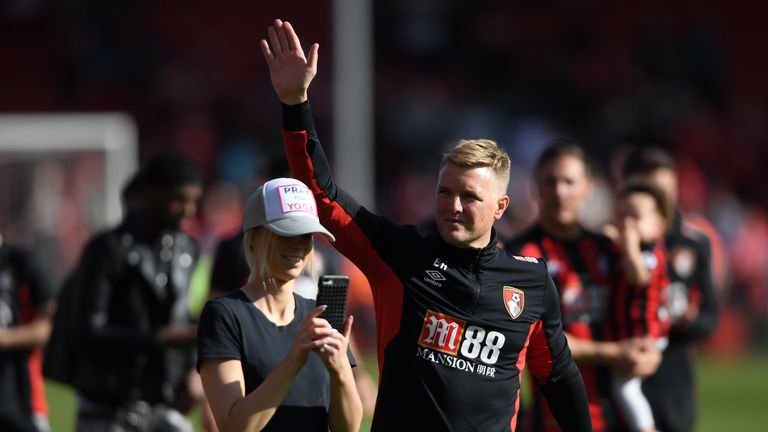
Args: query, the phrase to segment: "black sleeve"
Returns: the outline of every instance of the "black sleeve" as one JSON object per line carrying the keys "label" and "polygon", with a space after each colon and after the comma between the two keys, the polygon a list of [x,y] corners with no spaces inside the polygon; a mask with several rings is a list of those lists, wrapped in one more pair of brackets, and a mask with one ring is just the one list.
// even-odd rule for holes
{"label": "black sleeve", "polygon": [[44,269],[40,262],[35,255],[26,251],[20,252],[21,264],[23,271],[23,276],[29,287],[32,305],[39,307],[53,301],[54,297],[54,287],[50,275]]}
{"label": "black sleeve", "polygon": [[197,368],[198,372],[203,361],[207,359],[217,358],[224,359],[242,359],[242,342],[239,336],[238,321],[225,305],[217,301],[209,301],[204,307],[201,313],[198,325],[198,345]]}
{"label": "black sleeve", "polygon": [[685,328],[673,328],[670,335],[671,339],[693,342],[703,339],[710,335],[716,329],[718,314],[718,304],[713,280],[712,267],[711,247],[707,238],[702,235],[700,238],[696,238],[698,258],[696,266],[696,280],[693,282],[699,285],[701,296],[698,315],[692,324]]}
{"label": "black sleeve", "polygon": [[541,319],[542,323],[541,328],[534,335],[529,347],[528,358],[530,369],[539,385],[552,412],[563,431],[592,431],[591,420],[586,391],[581,375],[571,355],[562,327],[559,299],[555,285],[545,266],[545,309]]}
{"label": "black sleeve", "polygon": [[556,382],[545,385],[540,387],[550,409],[557,421],[563,431],[592,431],[591,418],[589,411],[587,395],[581,374],[576,374],[575,376]]}

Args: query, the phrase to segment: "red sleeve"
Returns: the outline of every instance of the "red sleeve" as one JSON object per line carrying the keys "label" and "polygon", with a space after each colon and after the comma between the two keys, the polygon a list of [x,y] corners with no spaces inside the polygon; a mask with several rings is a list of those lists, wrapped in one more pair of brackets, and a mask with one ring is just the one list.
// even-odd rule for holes
{"label": "red sleeve", "polygon": [[318,211],[321,222],[337,239],[332,245],[357,266],[366,276],[372,288],[377,326],[377,339],[380,369],[382,365],[385,347],[399,330],[402,312],[403,285],[394,271],[398,259],[403,259],[400,248],[408,246],[409,236],[413,235],[385,218],[375,215],[359,205],[355,199],[336,185],[331,175],[331,170],[314,128],[309,102],[293,106],[283,105],[283,136],[285,151],[293,176],[306,184],[313,192],[318,204]]}
{"label": "red sleeve", "polygon": [[556,288],[552,279],[545,270],[545,285],[544,310],[540,320],[534,323],[530,338],[530,342],[527,353],[527,361],[529,369],[539,384],[544,384],[579,375],[578,369],[571,356],[563,330],[560,310],[559,299]]}

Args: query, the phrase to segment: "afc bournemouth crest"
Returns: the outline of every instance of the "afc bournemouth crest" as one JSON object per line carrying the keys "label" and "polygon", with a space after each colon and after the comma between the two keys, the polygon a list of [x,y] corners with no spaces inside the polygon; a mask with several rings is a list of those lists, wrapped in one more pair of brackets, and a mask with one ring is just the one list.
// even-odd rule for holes
{"label": "afc bournemouth crest", "polygon": [[525,295],[522,290],[508,286],[504,286],[503,289],[504,303],[509,314],[513,319],[517,319],[523,312],[525,303]]}
{"label": "afc bournemouth crest", "polygon": [[670,254],[670,260],[674,270],[680,278],[687,279],[692,275],[696,265],[696,254],[691,248],[685,247],[677,247]]}

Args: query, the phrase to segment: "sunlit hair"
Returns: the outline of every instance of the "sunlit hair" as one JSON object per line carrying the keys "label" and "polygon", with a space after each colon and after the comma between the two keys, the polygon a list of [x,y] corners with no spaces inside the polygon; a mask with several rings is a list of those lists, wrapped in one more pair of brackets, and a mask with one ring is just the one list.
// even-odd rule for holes
{"label": "sunlit hair", "polygon": [[587,177],[592,177],[592,167],[583,148],[576,139],[566,136],[557,136],[549,141],[546,148],[539,157],[536,164],[535,172],[538,177],[544,166],[565,156],[571,156],[581,161],[584,167]]}
{"label": "sunlit hair", "polygon": [[[269,273],[267,262],[267,258],[273,251],[277,235],[263,226],[260,226],[246,231],[243,240],[243,248],[246,262],[250,270],[249,274],[248,281],[261,280],[262,285],[266,288],[268,284],[274,285],[274,279]],[[317,277],[314,260],[314,243],[312,243],[310,251],[306,259],[307,263],[302,273],[309,275],[313,281],[317,282]]]}
{"label": "sunlit hair", "polygon": [[442,169],[447,163],[451,163],[457,166],[465,168],[489,167],[496,177],[499,183],[501,195],[505,195],[508,186],[510,174],[510,159],[506,151],[499,147],[497,143],[492,140],[482,139],[468,140],[462,139],[457,142],[451,150],[443,155],[440,167]]}

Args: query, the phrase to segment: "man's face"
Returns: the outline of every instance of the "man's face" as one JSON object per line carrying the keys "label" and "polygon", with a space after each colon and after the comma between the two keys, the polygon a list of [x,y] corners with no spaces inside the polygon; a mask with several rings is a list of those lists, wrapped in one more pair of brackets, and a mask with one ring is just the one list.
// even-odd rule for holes
{"label": "man's face", "polygon": [[202,195],[202,187],[197,184],[180,185],[182,186],[160,188],[152,193],[153,209],[149,209],[154,212],[163,229],[179,229],[184,219],[192,217],[196,214],[199,201]]}
{"label": "man's face", "polygon": [[485,247],[490,240],[491,229],[494,221],[501,217],[509,202],[509,198],[501,191],[506,189],[506,185],[500,185],[500,182],[489,167],[468,168],[460,167],[448,162],[440,170],[435,198],[436,222],[439,231],[443,239],[454,246],[480,248]]}
{"label": "man's face", "polygon": [[564,155],[543,165],[537,174],[536,180],[540,199],[540,216],[543,221],[561,226],[568,226],[578,223],[582,206],[591,193],[592,184],[587,174],[584,162],[576,156]]}

